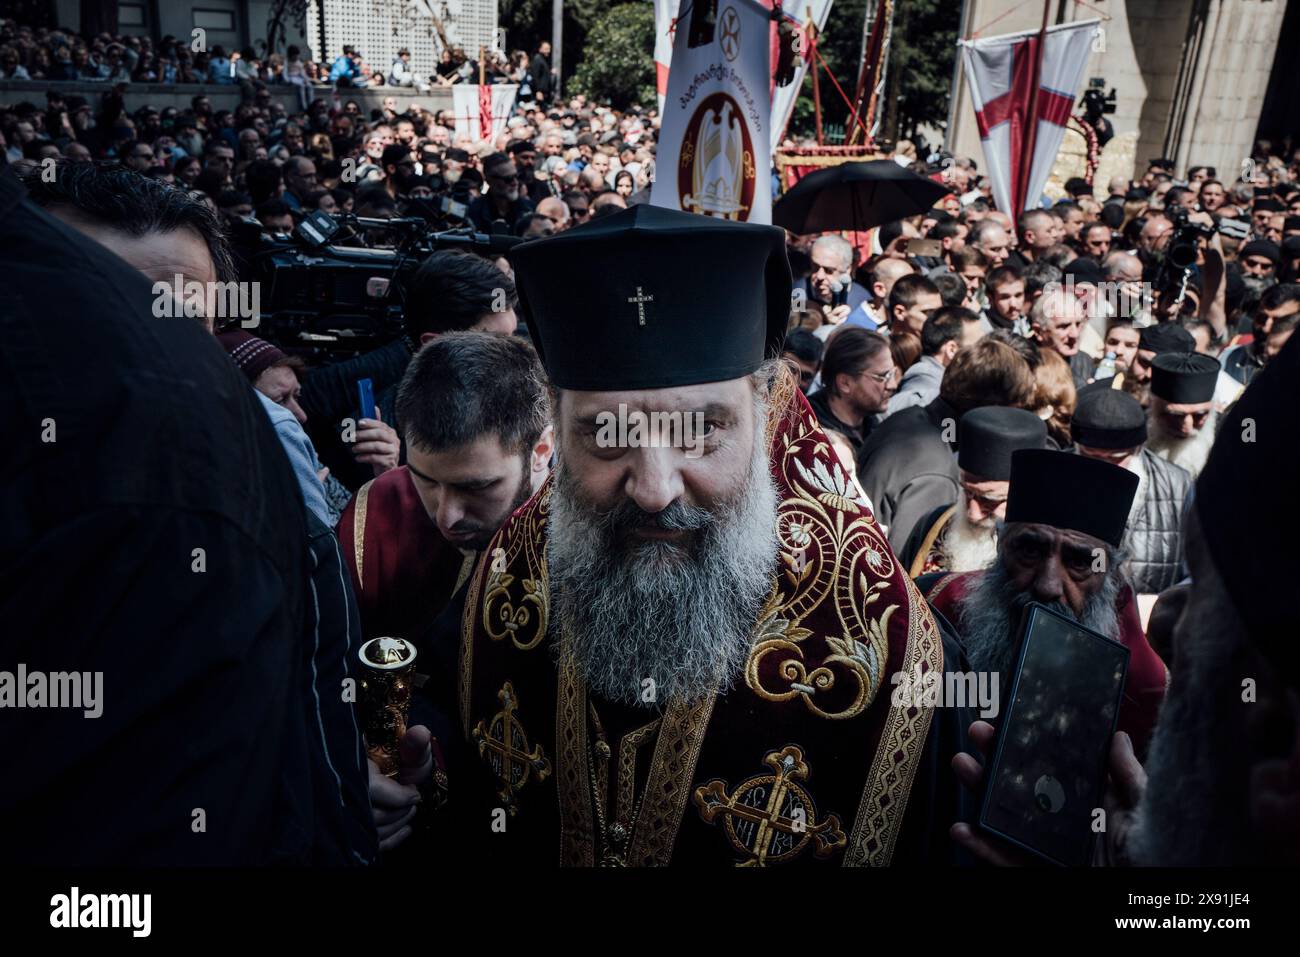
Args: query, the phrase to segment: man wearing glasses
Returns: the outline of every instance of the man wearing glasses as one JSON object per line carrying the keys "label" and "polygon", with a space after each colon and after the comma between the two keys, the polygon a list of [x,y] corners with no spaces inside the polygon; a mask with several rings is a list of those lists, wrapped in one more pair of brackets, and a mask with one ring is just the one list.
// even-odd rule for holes
{"label": "man wearing glasses", "polygon": [[469,204],[467,217],[480,232],[489,233],[493,222],[499,220],[505,223],[507,232],[525,214],[533,212],[533,205],[524,195],[516,165],[511,156],[497,151],[483,160],[483,170],[488,189],[485,194],[474,198]]}
{"label": "man wearing glasses", "polygon": [[1226,350],[1220,358],[1223,370],[1241,385],[1248,385],[1270,357],[1278,352],[1292,333],[1300,316],[1300,283],[1282,283],[1265,291],[1254,313],[1252,335],[1240,338],[1239,343]]}
{"label": "man wearing glasses", "polygon": [[122,153],[124,165],[137,172],[144,173],[155,165],[155,155],[151,147],[146,143],[136,141],[130,144]]}
{"label": "man wearing glasses", "polygon": [[821,373],[824,387],[809,396],[809,402],[823,428],[839,432],[847,438],[857,460],[877,415],[884,413],[896,388],[895,369],[888,342],[883,336],[858,326],[846,326],[828,341],[823,359]]}

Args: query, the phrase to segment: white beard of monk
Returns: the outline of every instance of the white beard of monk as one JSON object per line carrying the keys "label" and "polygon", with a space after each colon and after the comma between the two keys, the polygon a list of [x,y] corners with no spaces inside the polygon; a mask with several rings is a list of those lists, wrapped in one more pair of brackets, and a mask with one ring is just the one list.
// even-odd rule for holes
{"label": "white beard of monk", "polygon": [[[603,513],[582,499],[560,448],[549,510],[547,556],[553,621],[559,630],[558,651],[561,665],[575,665],[590,691],[611,702],[661,707],[673,699],[692,703],[730,688],[745,667],[760,606],[769,591],[777,559],[777,495],[764,439],[766,410],[760,407],[753,460],[747,481],[734,498],[710,511],[678,501],[651,517],[626,499]],[[686,544],[633,538],[629,530],[645,522],[664,529],[694,529],[694,539]]]}
{"label": "white beard of monk", "polygon": [[1165,426],[1163,420],[1154,412],[1154,402],[1148,416],[1148,436],[1147,448],[1168,461],[1185,469],[1195,478],[1204,467],[1214,442],[1217,425],[1218,413],[1212,411],[1201,428],[1193,436],[1185,437],[1171,433]]}
{"label": "white beard of monk", "polygon": [[986,525],[974,525],[968,519],[966,494],[962,490],[944,542],[943,550],[948,561],[948,570],[952,572],[963,572],[983,570],[995,560],[997,552],[997,535],[996,520],[990,519]]}

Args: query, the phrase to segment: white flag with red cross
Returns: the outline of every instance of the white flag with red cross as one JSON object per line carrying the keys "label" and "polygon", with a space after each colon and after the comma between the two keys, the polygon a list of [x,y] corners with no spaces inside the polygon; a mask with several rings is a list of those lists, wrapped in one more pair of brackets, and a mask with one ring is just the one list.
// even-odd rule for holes
{"label": "white flag with red cross", "polygon": [[[1042,43],[1038,30],[960,42],[965,74],[969,82],[988,173],[997,207],[1014,215],[1037,205],[1061,144],[1099,29],[1100,19],[1049,26]],[[1026,136],[1034,135],[1031,163],[1022,162]],[[1017,206],[1017,197],[1025,197],[1023,206]]]}

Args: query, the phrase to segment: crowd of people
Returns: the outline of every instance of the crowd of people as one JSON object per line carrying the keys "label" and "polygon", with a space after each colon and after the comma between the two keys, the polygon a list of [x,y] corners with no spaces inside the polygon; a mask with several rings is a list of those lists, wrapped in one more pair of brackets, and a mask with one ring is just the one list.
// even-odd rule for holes
{"label": "crowd of people", "polygon": [[549,100],[554,80],[549,63],[550,44],[544,41],[531,57],[524,51],[485,51],[481,64],[457,45],[444,47],[435,71],[423,77],[412,65],[410,50],[400,47],[387,69],[368,63],[356,45],[345,45],[334,60],[320,64],[295,45],[288,45],[283,54],[274,51],[262,56],[252,47],[228,51],[219,43],[206,50],[206,43],[167,35],[155,44],[150,36],[102,33],[88,38],[66,30],[34,27],[3,18],[0,22],[0,80],[85,81],[115,83],[207,83],[219,85],[288,84],[299,87],[306,106],[312,87],[361,88],[383,86],[411,87],[423,90],[462,82],[517,83],[525,96]]}
{"label": "crowd of people", "polygon": [[[656,113],[545,97],[545,58],[499,135],[475,141],[443,113],[311,96],[292,112],[270,94],[296,60],[240,56],[245,98],[237,110],[125,108],[122,91],[0,108],[5,263],[13,296],[48,295],[51,264],[85,262],[40,314],[77,317],[67,330],[20,309],[2,348],[27,370],[4,386],[9,408],[59,420],[61,459],[24,432],[4,482],[29,519],[5,533],[4,566],[25,569],[1,604],[37,638],[52,627],[31,617],[61,586],[58,530],[79,526],[84,555],[110,563],[87,599],[56,616],[62,633],[104,638],[75,645],[122,687],[140,679],[113,657],[115,642],[141,631],[164,663],[141,698],[89,732],[60,761],[139,767],[129,794],[107,788],[93,832],[37,829],[7,855],[79,863],[370,862],[442,841],[551,863],[558,834],[565,863],[1019,862],[1018,853],[973,827],[969,807],[994,730],[957,707],[934,719],[891,707],[887,675],[925,658],[932,669],[1013,675],[1017,610],[1033,599],[1126,646],[1130,656],[1110,768],[1119,822],[1098,845],[1106,863],[1297,862],[1293,651],[1279,648],[1295,615],[1256,591],[1275,587],[1241,540],[1268,527],[1259,482],[1283,497],[1295,455],[1300,294],[1300,156],[1257,155],[1252,181],[1154,158],[1135,180],[1067,181],[1064,198],[1009,216],[969,157],[895,155],[949,190],[936,206],[864,234],[806,236],[657,209],[647,203],[655,172]],[[216,315],[183,324],[153,318],[150,283],[250,281],[236,235],[289,233],[312,211],[386,219],[418,215],[530,240],[510,253],[433,252],[406,286],[400,337],[348,361],[310,365],[292,347]],[[182,81],[230,69],[184,48],[4,26],[0,41],[4,76]],[[397,635],[416,646],[421,674],[395,776],[379,771],[338,693],[360,640]],[[659,400],[707,418],[703,457],[607,448],[594,428],[604,409],[652,409]],[[715,826],[738,806],[725,792],[765,766],[813,789],[806,837]],[[865,784],[885,804],[899,796],[867,773],[887,719],[925,743],[900,758],[907,814],[853,817]],[[3,813],[73,813],[59,767],[27,774]],[[660,808],[660,749],[698,758],[684,813]],[[248,697],[260,704],[190,749],[177,739]],[[1267,706],[1249,716],[1231,704],[1245,660]],[[165,631],[208,635],[202,656],[171,653]],[[189,809],[203,806],[225,840],[192,840]],[[514,842],[490,844],[487,810],[502,807]],[[1295,508],[1272,495],[1275,527],[1295,528]],[[363,83],[367,70],[351,58],[328,73]],[[356,229],[350,243],[382,246],[386,231]],[[357,381],[372,383],[374,407],[357,408]],[[190,549],[205,550],[205,579],[196,584]],[[190,699],[179,716],[165,694],[176,686]]]}

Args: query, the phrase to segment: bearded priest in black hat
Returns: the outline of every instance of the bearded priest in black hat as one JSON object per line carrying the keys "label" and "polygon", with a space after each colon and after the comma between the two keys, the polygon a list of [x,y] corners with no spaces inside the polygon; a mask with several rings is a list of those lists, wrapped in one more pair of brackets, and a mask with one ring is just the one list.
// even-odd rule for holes
{"label": "bearded priest in black hat", "polygon": [[1220,369],[1216,359],[1198,353],[1165,353],[1152,360],[1148,436],[1147,446],[1153,453],[1186,470],[1195,478],[1204,467],[1215,439],[1218,415],[1213,400]]}
{"label": "bearded priest in black hat", "polygon": [[900,554],[911,577],[937,572],[964,572],[981,570],[993,562],[997,553],[997,523],[1004,518],[1009,486],[1012,452],[1022,448],[1044,448],[1047,444],[1047,428],[1041,417],[1025,410],[991,405],[969,411],[958,424],[959,450],[957,455],[960,478],[958,501],[936,509],[918,522]]}
{"label": "bearded priest in black hat", "polygon": [[968,722],[965,709],[919,705],[890,693],[897,673],[938,676],[960,668],[960,651],[921,598],[780,358],[791,281],[781,230],[640,205],[513,251],[524,314],[551,382],[557,454],[552,478],[501,528],[471,577],[464,603],[455,709],[473,757],[458,786],[456,837],[476,859],[538,865],[857,866],[951,861],[947,831],[961,794],[949,767]]}
{"label": "bearded priest in black hat", "polygon": [[998,672],[1001,687],[1010,687],[1018,648],[1016,632],[1024,605],[1037,601],[1130,648],[1130,658],[1118,727],[1129,734],[1141,755],[1152,730],[1168,675],[1163,663],[1146,641],[1132,588],[1123,569],[1122,539],[1139,476],[1115,465],[1066,452],[1026,449],[1012,453],[1009,495],[995,562],[983,572],[922,577],[917,583],[939,612],[956,626],[975,672]]}

